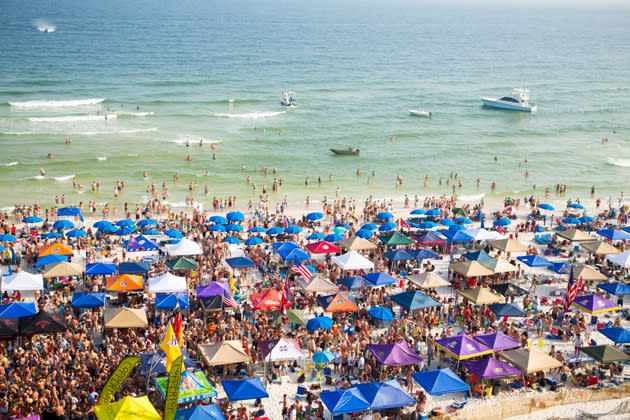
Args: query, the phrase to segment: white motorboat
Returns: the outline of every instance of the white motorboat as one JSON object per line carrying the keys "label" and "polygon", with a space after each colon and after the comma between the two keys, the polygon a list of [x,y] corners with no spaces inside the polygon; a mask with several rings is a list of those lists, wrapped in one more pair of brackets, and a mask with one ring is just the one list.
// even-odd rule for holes
{"label": "white motorboat", "polygon": [[286,91],[288,92],[284,92],[281,98],[281,104],[284,106],[297,106],[297,101],[295,92],[291,91]]}
{"label": "white motorboat", "polygon": [[529,89],[515,88],[511,95],[507,95],[500,98],[492,98],[482,97],[481,100],[484,106],[507,110],[530,112],[535,112],[537,108],[535,105],[530,105],[528,101],[529,99]]}
{"label": "white motorboat", "polygon": [[421,110],[409,110],[409,113],[413,116],[418,116],[430,118],[432,117],[432,113],[427,111]]}

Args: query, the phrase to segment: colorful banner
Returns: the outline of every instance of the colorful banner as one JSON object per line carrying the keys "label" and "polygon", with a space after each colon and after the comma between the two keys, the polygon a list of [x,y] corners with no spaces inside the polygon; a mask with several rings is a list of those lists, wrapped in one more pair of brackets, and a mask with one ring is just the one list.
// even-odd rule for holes
{"label": "colorful banner", "polygon": [[166,395],[164,409],[164,420],[174,420],[177,409],[181,378],[181,375],[183,367],[183,355],[181,355],[175,359],[172,364],[169,372],[168,383],[166,390]]}
{"label": "colorful banner", "polygon": [[119,364],[115,371],[111,374],[102,390],[98,399],[95,405],[109,404],[115,394],[136,365],[140,361],[140,357],[134,356],[130,356],[123,359]]}
{"label": "colorful banner", "polygon": [[[185,370],[181,374],[181,379],[177,401],[178,404],[183,404],[216,397],[217,393],[203,373],[204,372],[199,371],[192,373]],[[168,388],[170,381],[168,377],[155,378],[156,387],[164,398],[168,398]]]}

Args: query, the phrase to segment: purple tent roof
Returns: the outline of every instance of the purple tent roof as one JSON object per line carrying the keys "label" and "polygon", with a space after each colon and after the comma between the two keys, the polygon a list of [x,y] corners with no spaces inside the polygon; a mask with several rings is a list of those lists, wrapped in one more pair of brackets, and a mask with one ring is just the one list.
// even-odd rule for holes
{"label": "purple tent roof", "polygon": [[620,310],[621,307],[607,299],[598,295],[577,296],[571,304],[586,312],[592,314],[602,313],[604,312]]}
{"label": "purple tent roof", "polygon": [[491,357],[479,360],[468,360],[462,361],[462,364],[470,371],[482,379],[489,379],[515,375],[520,375],[522,371],[512,366]]}
{"label": "purple tent roof", "polygon": [[490,348],[496,352],[513,348],[522,347],[520,342],[505,334],[500,332],[495,332],[493,333],[479,334],[472,337],[479,342]]}
{"label": "purple tent roof", "polygon": [[381,364],[389,366],[398,365],[404,365],[417,363],[423,360],[409,345],[406,341],[402,341],[388,344],[368,344],[367,347]]}
{"label": "purple tent roof", "polygon": [[232,293],[228,284],[219,282],[212,282],[206,286],[197,286],[197,298],[210,297],[220,295],[224,296],[228,298],[232,298]]}
{"label": "purple tent roof", "polygon": [[462,334],[457,336],[448,337],[434,341],[437,346],[458,360],[470,358],[492,353],[492,349],[466,335]]}

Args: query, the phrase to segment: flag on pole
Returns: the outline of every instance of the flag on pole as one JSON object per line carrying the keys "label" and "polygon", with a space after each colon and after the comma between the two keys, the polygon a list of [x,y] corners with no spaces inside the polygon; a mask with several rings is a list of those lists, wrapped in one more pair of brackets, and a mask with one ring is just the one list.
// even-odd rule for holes
{"label": "flag on pole", "polygon": [[564,313],[568,312],[571,304],[577,295],[577,285],[575,281],[574,274],[574,270],[572,265],[571,269],[567,287],[567,291],[565,295],[564,308]]}
{"label": "flag on pole", "polygon": [[237,308],[238,306],[237,302],[232,298],[234,297],[222,295],[222,300],[223,304],[234,308]]}
{"label": "flag on pole", "polygon": [[181,314],[179,311],[179,306],[177,301],[177,312],[173,320],[173,326],[174,332],[178,340],[178,344],[180,348],[183,348],[183,341],[182,320]]}
{"label": "flag on pole", "polygon": [[169,372],[172,364],[175,359],[181,355],[180,348],[178,342],[178,338],[175,333],[173,328],[172,323],[169,323],[168,328],[164,336],[160,345],[160,349],[162,349],[166,355],[167,359],[166,364],[166,371]]}
{"label": "flag on pole", "polygon": [[287,229],[290,225],[289,219],[287,218],[285,218],[284,223],[284,229]]}
{"label": "flag on pole", "polygon": [[292,271],[301,275],[307,282],[310,281],[311,277],[312,277],[312,273],[307,266],[303,263],[298,266],[295,262],[291,268]]}

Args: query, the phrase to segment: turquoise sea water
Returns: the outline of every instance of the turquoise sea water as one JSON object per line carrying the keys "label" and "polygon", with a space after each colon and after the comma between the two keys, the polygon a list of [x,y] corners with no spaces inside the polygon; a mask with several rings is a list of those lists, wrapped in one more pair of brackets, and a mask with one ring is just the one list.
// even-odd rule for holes
{"label": "turquoise sea water", "polygon": [[[0,148],[0,207],[21,203],[52,204],[55,195],[64,193],[68,203],[92,200],[117,204],[147,200],[146,185],[168,183],[171,203],[182,204],[190,181],[199,184],[194,198],[209,205],[212,196],[237,195],[242,201],[256,198],[265,183],[271,193],[275,167],[284,184],[272,203],[287,194],[292,202],[333,197],[338,186],[342,196],[393,198],[451,193],[451,186],[437,184],[456,172],[465,185],[456,192],[465,199],[490,193],[490,183],[497,182],[496,196],[530,194],[535,183],[540,197],[545,187],[566,184],[568,196],[587,196],[593,184],[601,197],[618,194],[627,187],[630,168],[630,37],[627,27],[630,6],[570,6],[441,5],[414,3],[236,1],[114,2],[2,2],[0,17]],[[528,87],[539,112],[530,115],[482,108],[479,96],[502,96],[516,87]],[[278,104],[282,91],[297,91],[299,107],[288,109]],[[328,149],[352,146],[361,149],[360,157],[333,156]],[[128,187],[118,199],[112,198],[115,181],[124,180]],[[423,109],[434,113],[431,119],[409,116],[408,109]],[[81,194],[71,188],[73,177],[86,188]],[[91,192],[92,181],[102,182],[101,192]],[[118,118],[99,119],[111,108]],[[255,194],[245,181],[248,175],[257,186]],[[396,175],[401,174],[405,184],[395,189]],[[425,174],[430,174],[428,188],[423,186]],[[38,177],[40,168],[46,169],[46,177]],[[266,178],[259,169],[270,168]]]}

